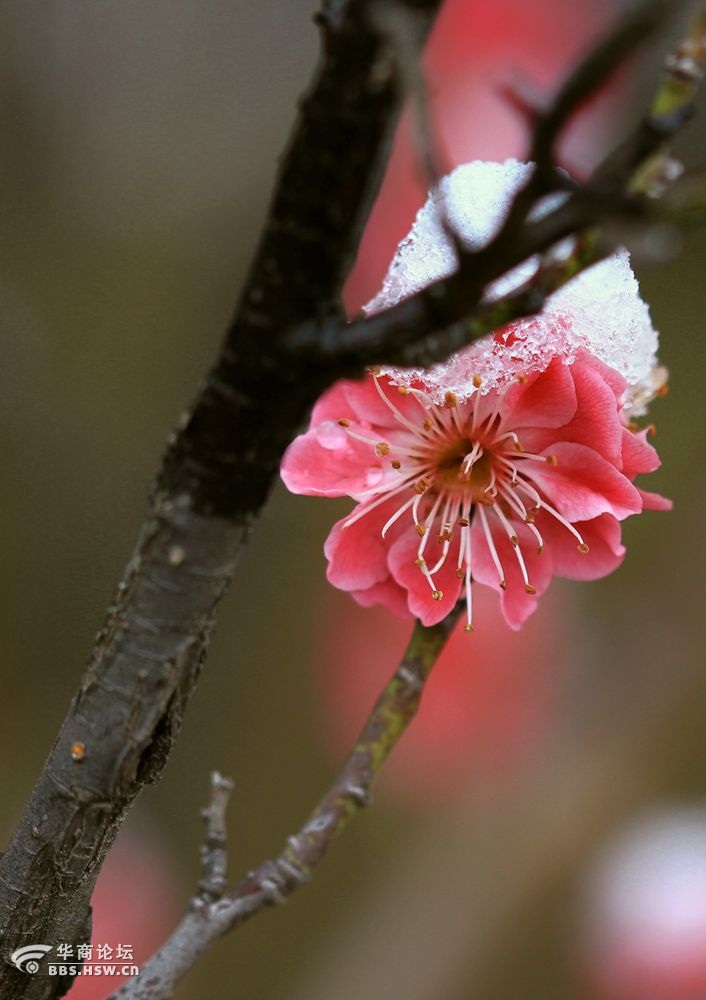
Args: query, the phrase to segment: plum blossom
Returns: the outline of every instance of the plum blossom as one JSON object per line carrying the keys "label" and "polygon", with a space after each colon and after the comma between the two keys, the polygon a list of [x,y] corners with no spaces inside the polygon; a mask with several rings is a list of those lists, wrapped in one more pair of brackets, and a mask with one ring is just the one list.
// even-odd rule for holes
{"label": "plum blossom", "polygon": [[[358,503],[352,513],[335,525],[325,544],[329,581],[366,606],[379,603],[401,617],[416,617],[428,626],[444,618],[462,596],[466,602],[468,632],[473,629],[473,583],[485,585],[499,592],[503,614],[512,628],[520,628],[555,575],[575,579],[595,579],[611,573],[623,560],[620,521],[647,508],[666,509],[670,503],[633,485],[637,475],[655,470],[660,464],[655,451],[633,421],[664,380],[655,360],[656,337],[623,251],[594,268],[551,297],[542,315],[513,323],[430,370],[375,369],[361,382],[342,380],[325,392],[314,408],[309,430],[294,441],[283,459],[282,476],[290,491],[312,495],[349,496]],[[470,164],[455,171],[430,198],[396,256],[371,310],[384,309],[456,267],[455,248],[439,218],[439,207],[467,246],[483,245],[498,227],[509,199],[532,167],[509,160],[506,164]],[[488,294],[499,294],[527,276],[531,261]]]}

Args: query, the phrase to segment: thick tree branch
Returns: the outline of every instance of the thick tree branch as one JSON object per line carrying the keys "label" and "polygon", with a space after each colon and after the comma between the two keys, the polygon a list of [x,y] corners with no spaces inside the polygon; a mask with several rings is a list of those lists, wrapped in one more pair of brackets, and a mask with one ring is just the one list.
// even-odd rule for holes
{"label": "thick tree branch", "polygon": [[439,624],[429,628],[416,624],[408,647],[394,675],[380,696],[355,746],[329,789],[299,831],[289,839],[277,858],[263,862],[220,900],[207,903],[200,894],[166,943],[143,967],[139,977],[125,984],[112,994],[110,1000],[170,1000],[176,984],[214,942],[268,905],[283,903],[297,888],[309,880],[351,818],[370,801],[373,782],[388,756],[416,714],[427,679],[457,621],[463,606],[459,606]]}
{"label": "thick tree branch", "polygon": [[[0,986],[3,1000],[25,997],[40,1000],[61,994],[64,986],[48,978],[25,976],[5,960],[15,947],[34,942],[77,944],[89,937],[89,902],[101,863],[128,806],[145,782],[159,777],[206,654],[216,607],[232,576],[235,562],[274,478],[282,451],[323,386],[323,379],[303,378],[276,357],[279,336],[297,323],[340,312],[340,292],[381,174],[402,98],[393,60],[369,15],[376,0],[343,0],[325,5],[320,21],[325,50],[318,78],[302,105],[299,122],[287,153],[269,219],[244,295],[223,349],[194,406],[173,435],[139,541],[95,645],[91,661],[18,828],[0,864],[0,935],[3,941]],[[406,0],[420,18],[420,37],[427,31],[440,0]],[[87,748],[81,761],[72,758],[71,747],[79,741]]]}
{"label": "thick tree branch", "polygon": [[[482,316],[484,286],[529,255],[548,251],[558,239],[576,233],[583,258],[569,265],[588,263],[591,248],[603,245],[585,232],[603,218],[619,218],[643,201],[612,182],[608,166],[600,176],[601,186],[573,192],[555,213],[530,223],[524,209],[493,245],[475,255],[464,254],[458,273],[383,315],[344,327],[339,294],[379,178],[401,98],[393,51],[368,16],[376,0],[340,0],[326,3],[320,19],[326,49],[318,79],[303,104],[299,123],[286,157],[270,217],[239,308],[220,357],[171,440],[137,547],[96,642],[92,658],[18,829],[0,863],[0,933],[5,957],[16,947],[34,942],[78,944],[89,936],[89,900],[103,858],[128,807],[144,783],[160,776],[206,654],[217,605],[230,581],[236,560],[275,476],[282,452],[321,390],[334,379],[373,362],[437,357],[496,323],[497,316]],[[42,1000],[61,995],[63,985],[43,977],[28,977],[6,964],[0,965],[0,992],[5,1000]],[[260,905],[266,872],[259,881],[246,881],[232,901],[235,923]],[[532,311],[540,306],[556,261],[549,261],[532,288],[523,289],[512,309]],[[633,144],[615,171],[631,163],[630,177],[646,156],[661,152],[665,131],[657,139]],[[606,44],[598,71],[587,75],[585,96],[615,68],[615,49]],[[694,90],[689,87],[666,108],[663,126],[682,122]],[[417,12],[426,30],[440,0],[405,0],[404,7]],[[291,862],[304,873],[317,842],[309,828],[302,855]],[[667,3],[648,3],[653,32],[665,22]],[[544,113],[554,121],[581,103],[580,88],[573,89],[569,110]],[[467,328],[449,337],[443,332],[463,320]],[[80,742],[86,753],[71,753]]]}

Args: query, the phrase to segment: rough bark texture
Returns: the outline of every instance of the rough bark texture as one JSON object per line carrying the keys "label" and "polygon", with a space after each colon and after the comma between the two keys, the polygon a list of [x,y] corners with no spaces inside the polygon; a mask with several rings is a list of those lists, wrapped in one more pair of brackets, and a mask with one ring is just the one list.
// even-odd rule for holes
{"label": "rough bark texture", "polygon": [[290,837],[278,858],[263,862],[221,898],[209,899],[201,892],[192,900],[189,910],[168,940],[146,964],[137,978],[120,986],[109,1000],[170,1000],[178,982],[217,939],[257,913],[265,906],[282,903],[299,887],[309,881],[335,840],[358,811],[370,803],[373,782],[391,751],[406,730],[418,710],[424,688],[434,665],[457,621],[464,605],[459,605],[443,621],[429,628],[416,623],[410,642],[396,671],[378,699],[353,749],[333,783],[297,833]]}
{"label": "rough bark texture", "polygon": [[[205,657],[217,605],[231,578],[238,555],[272,483],[282,452],[324,383],[295,370],[279,353],[285,331],[304,322],[317,322],[323,314],[341,316],[340,291],[381,173],[402,97],[388,45],[369,20],[370,0],[326,3],[320,19],[325,51],[318,78],[304,103],[283,167],[271,213],[242,301],[223,348],[192,409],[170,441],[143,531],[96,644],[93,656],[16,833],[0,863],[0,995],[6,1000],[42,1000],[63,994],[70,984],[42,976],[29,977],[9,964],[8,957],[16,947],[33,943],[78,943],[89,939],[89,901],[101,863],[127,808],[144,783],[159,777]],[[428,29],[440,0],[407,0],[406,7],[419,13],[421,34]]]}
{"label": "rough bark texture", "polygon": [[[688,79],[674,100],[652,111],[650,126],[599,171],[598,184],[585,186],[539,224],[526,222],[534,201],[560,184],[551,164],[541,164],[529,194],[521,192],[508,224],[485,250],[463,256],[459,273],[375,320],[353,325],[345,336],[339,294],[379,178],[401,98],[392,43],[378,34],[368,16],[377,0],[329,0],[320,17],[326,49],[318,79],[302,106],[300,121],[284,163],[271,215],[238,311],[223,348],[194,405],[172,437],[137,547],[95,646],[93,656],[16,833],[0,863],[0,994],[4,1000],[48,1000],[62,995],[71,984],[18,972],[7,959],[15,948],[28,944],[82,944],[90,935],[90,897],[103,858],[127,808],[144,783],[159,778],[205,656],[218,603],[231,578],[235,563],[273,480],[282,452],[324,385],[377,356],[402,363],[453,349],[498,321],[482,303],[473,315],[484,286],[515,263],[517,252],[542,252],[568,232],[580,232],[589,259],[594,245],[584,233],[597,219],[644,211],[646,202],[623,184],[646,156],[661,154],[662,145],[688,114],[696,83]],[[552,124],[539,152],[550,159],[553,141],[579,105],[647,33],[660,28],[678,3],[652,0],[615,31],[620,44],[606,45],[570,78],[546,116],[538,119],[538,134]],[[264,903],[260,891],[282,893],[282,870],[235,887],[235,924]],[[422,38],[441,0],[404,0],[403,7],[418,14]],[[531,288],[512,308],[531,311],[542,304]],[[304,875],[312,863],[306,840],[303,858],[284,858]],[[705,50],[700,34],[697,56]]]}

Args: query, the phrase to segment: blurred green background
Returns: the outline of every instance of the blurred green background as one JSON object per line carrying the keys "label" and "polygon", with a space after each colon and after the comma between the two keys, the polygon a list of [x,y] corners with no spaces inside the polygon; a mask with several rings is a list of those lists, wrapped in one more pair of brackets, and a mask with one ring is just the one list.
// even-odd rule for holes
{"label": "blurred green background", "polygon": [[[2,268],[0,274],[0,663],[4,710],[0,728],[2,829],[9,834],[56,733],[119,574],[132,548],[165,438],[214,355],[251,257],[295,104],[318,57],[310,5],[225,0],[11,1],[0,6]],[[619,573],[594,585],[569,585],[571,640],[556,669],[557,705],[515,780],[482,797],[471,788],[449,801],[402,801],[385,792],[337,846],[313,883],[281,910],[264,913],[219,945],[181,987],[180,997],[310,1000],[444,1000],[588,997],[577,967],[577,890],[590,857],[623,822],[657,801],[700,800],[706,790],[706,673],[704,668],[704,234],[689,237],[677,258],[638,269],[671,374],[671,394],[652,409],[663,468],[647,486],[674,497],[674,512],[631,519],[624,527],[629,556]],[[349,601],[326,590],[322,543],[333,520],[347,507],[287,496],[276,489],[221,611],[213,650],[162,783],[144,794],[125,824],[160,844],[175,919],[198,879],[199,814],[213,767],[233,776],[237,787],[230,812],[232,877],[277,850],[335,772],[324,734],[322,695],[315,668],[325,630]],[[703,162],[704,115],[681,142],[688,162]]]}

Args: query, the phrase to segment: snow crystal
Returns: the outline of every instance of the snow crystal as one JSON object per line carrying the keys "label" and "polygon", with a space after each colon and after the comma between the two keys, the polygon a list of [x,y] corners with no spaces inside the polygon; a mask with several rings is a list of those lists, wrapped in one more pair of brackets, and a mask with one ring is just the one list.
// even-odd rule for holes
{"label": "snow crystal", "polygon": [[[481,376],[483,392],[502,387],[521,374],[543,371],[558,354],[571,364],[582,347],[623,375],[628,383],[625,405],[630,414],[640,414],[664,381],[665,371],[656,365],[657,334],[652,325],[647,306],[640,297],[637,281],[630,267],[628,251],[622,249],[583,272],[548,298],[541,314],[517,321],[479,340],[431,370],[385,368],[395,383],[405,385],[418,378],[439,403],[450,390],[463,400],[473,392],[473,375]],[[382,312],[435,281],[454,273],[459,261],[447,227],[467,249],[480,249],[498,232],[514,195],[529,179],[534,166],[509,159],[503,163],[472,162],[458,167],[440,182],[418,214],[410,233],[400,244],[378,295],[365,308],[366,313]],[[530,259],[488,288],[485,298],[492,299],[510,291],[531,276],[537,263]]]}

